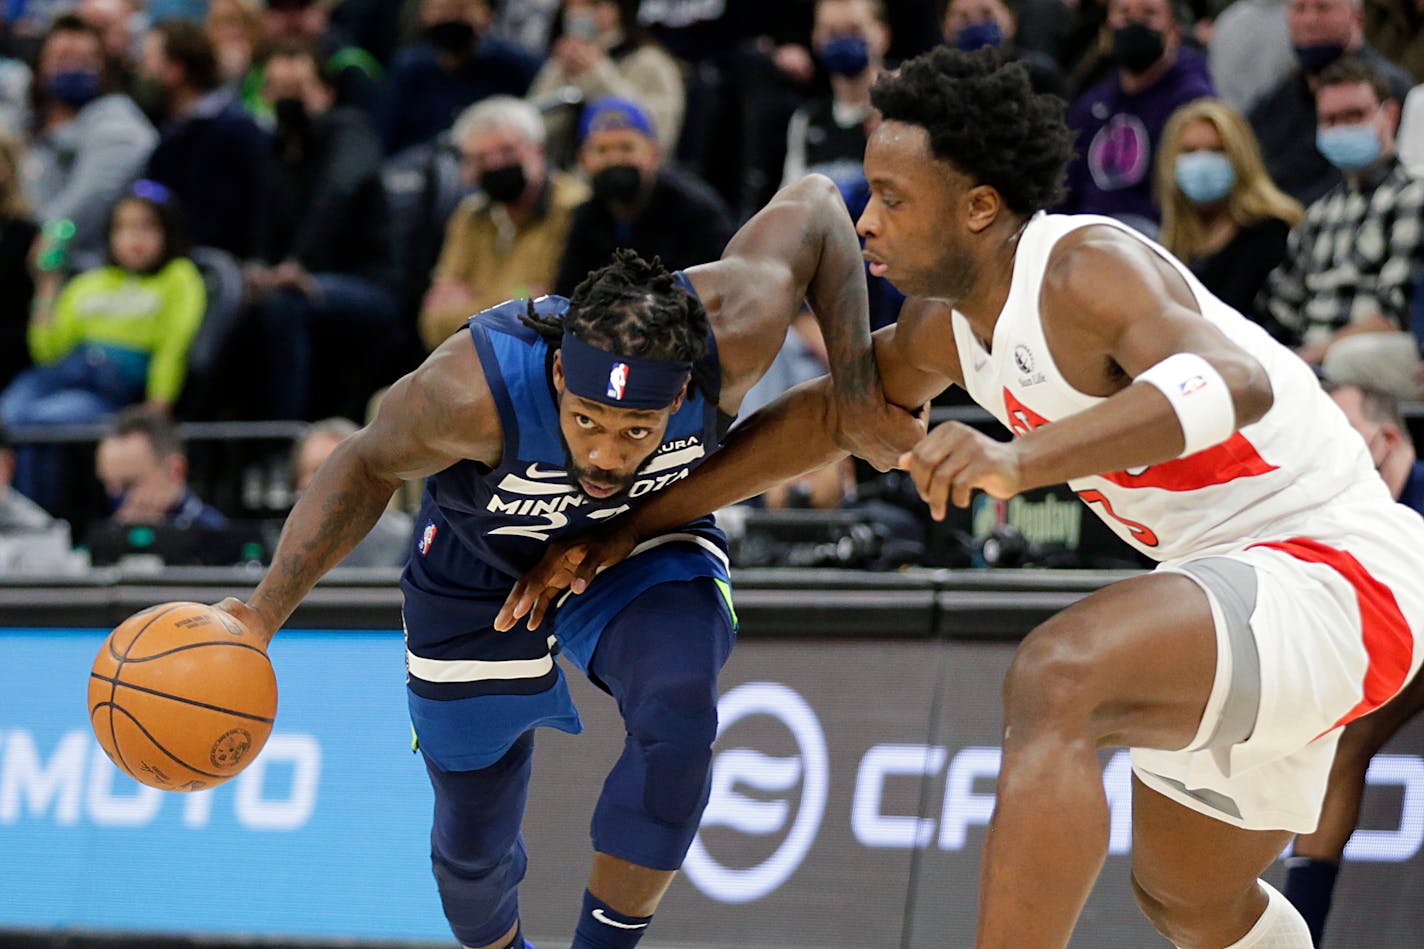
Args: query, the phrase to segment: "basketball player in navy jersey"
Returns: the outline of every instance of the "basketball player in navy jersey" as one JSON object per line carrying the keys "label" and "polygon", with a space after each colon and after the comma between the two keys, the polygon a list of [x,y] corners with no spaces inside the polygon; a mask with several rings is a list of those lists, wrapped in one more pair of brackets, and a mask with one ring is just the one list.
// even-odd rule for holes
{"label": "basketball player in navy jersey", "polygon": [[[1133,767],[1133,890],[1144,913],[1180,949],[1310,949],[1308,927],[1285,897],[1258,879],[1293,836],[1315,828],[1340,731],[1405,689],[1424,661],[1424,519],[1392,500],[1363,443],[1299,358],[1208,292],[1181,262],[1125,225],[1103,217],[1042,214],[1056,200],[1071,145],[1058,100],[1032,94],[1026,72],[989,49],[969,54],[942,48],[905,64],[871,93],[884,119],[869,141],[864,165],[872,195],[858,225],[872,269],[910,296],[897,324],[876,333],[875,344],[887,396],[896,404],[918,405],[953,383],[961,386],[1017,436],[1001,443],[956,422],[938,426],[901,459],[937,519],[981,489],[998,498],[1065,481],[1122,538],[1161,566],[1087,596],[1028,634],[1007,673],[1002,767],[981,869],[976,949],[1064,949],[1108,851],[1109,816],[1097,751],[1129,746]],[[824,428],[826,382],[799,387],[739,425],[717,456],[683,482],[585,540],[560,542],[512,592],[495,627],[538,620],[561,589],[584,590],[591,576],[658,529],[761,491],[841,456]]]}
{"label": "basketball player in navy jersey", "polygon": [[428,477],[413,553],[402,579],[410,712],[436,798],[431,857],[445,913],[459,942],[471,949],[523,947],[516,890],[527,863],[520,830],[536,727],[581,730],[556,650],[617,700],[628,730],[625,750],[608,777],[591,824],[595,856],[573,945],[578,949],[625,949],[637,944],[689,846],[708,796],[711,746],[716,733],[717,677],[735,639],[724,539],[710,517],[697,518],[652,540],[622,567],[607,571],[574,606],[546,626],[503,634],[491,625],[511,586],[554,538],[614,518],[683,477],[716,450],[744,395],[769,367],[804,299],[810,302],[825,335],[839,393],[830,411],[848,449],[886,468],[923,433],[913,416],[884,402],[870,344],[863,262],[849,217],[832,182],[814,176],[784,190],[732,238],[721,260],[674,274],[627,251],[579,285],[573,296],[511,301],[479,314],[391,390],[372,423],[342,443],[315,476],[287,520],[271,567],[250,599],[220,604],[269,640],[313,585],[365,535],[403,479]]}

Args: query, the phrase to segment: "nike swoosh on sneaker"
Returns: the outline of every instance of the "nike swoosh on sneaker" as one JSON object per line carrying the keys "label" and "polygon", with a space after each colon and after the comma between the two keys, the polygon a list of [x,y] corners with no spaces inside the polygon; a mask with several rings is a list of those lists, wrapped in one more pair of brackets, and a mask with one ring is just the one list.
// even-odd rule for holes
{"label": "nike swoosh on sneaker", "polygon": [[650,924],[646,922],[637,924],[623,923],[612,919],[605,915],[601,908],[594,908],[591,915],[598,921],[604,924],[614,927],[627,930],[633,930],[645,928]]}

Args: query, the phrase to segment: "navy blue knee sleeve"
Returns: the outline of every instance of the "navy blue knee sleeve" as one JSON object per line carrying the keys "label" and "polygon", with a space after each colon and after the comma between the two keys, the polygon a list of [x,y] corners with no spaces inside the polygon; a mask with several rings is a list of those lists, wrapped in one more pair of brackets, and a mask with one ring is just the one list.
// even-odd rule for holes
{"label": "navy blue knee sleeve", "polygon": [[446,917],[456,938],[465,946],[489,945],[510,930],[518,919],[517,888],[525,873],[528,859],[520,829],[527,792],[533,746],[533,732],[524,734],[498,763],[477,771],[442,771],[427,758],[425,763],[436,795],[431,839],[432,864]]}
{"label": "navy blue knee sleeve", "polygon": [[717,677],[735,638],[727,603],[711,578],[655,586],[628,605],[604,630],[591,670],[617,698],[628,732],[624,752],[607,779],[591,825],[595,849],[654,869],[677,870],[694,836],[708,797],[712,746],[717,730]]}

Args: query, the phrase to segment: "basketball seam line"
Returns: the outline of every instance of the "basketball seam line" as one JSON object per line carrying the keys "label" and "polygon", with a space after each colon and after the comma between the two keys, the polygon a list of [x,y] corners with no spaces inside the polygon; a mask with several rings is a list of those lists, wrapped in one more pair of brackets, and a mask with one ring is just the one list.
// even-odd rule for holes
{"label": "basketball seam line", "polygon": [[118,740],[113,710],[120,707],[115,704],[118,677],[129,651],[151,624],[171,610],[176,609],[176,606],[170,606],[159,611],[145,623],[125,648],[123,655],[118,654],[114,647],[111,634],[106,643],[111,654],[116,659],[115,678],[111,685],[110,708],[110,724],[111,742],[121,765],[127,772],[132,770],[129,765]]}
{"label": "basketball seam line", "polygon": [[148,731],[133,713],[118,705],[113,703],[111,713],[111,719],[114,712],[119,712],[125,715],[149,740],[153,746],[176,763],[189,770],[207,777],[223,780],[229,779],[233,775],[225,775],[218,773],[204,771],[190,764],[179,757],[160,743],[152,733]]}
{"label": "basketball seam line", "polygon": [[220,640],[209,640],[196,643],[192,643],[176,647],[165,651],[140,658],[126,657],[121,661],[128,663],[140,663],[172,655],[181,651],[208,646],[241,648],[254,651],[265,656],[265,651],[258,647],[248,643],[231,642]]}
{"label": "basketball seam line", "polygon": [[[178,702],[232,715],[243,718],[268,724],[272,724],[275,719],[243,712],[175,695],[121,680],[116,677],[110,678],[91,671],[91,677],[96,678],[102,681],[110,682],[116,687],[121,686],[155,696],[167,698]],[[123,708],[111,698],[111,703],[117,708]]]}

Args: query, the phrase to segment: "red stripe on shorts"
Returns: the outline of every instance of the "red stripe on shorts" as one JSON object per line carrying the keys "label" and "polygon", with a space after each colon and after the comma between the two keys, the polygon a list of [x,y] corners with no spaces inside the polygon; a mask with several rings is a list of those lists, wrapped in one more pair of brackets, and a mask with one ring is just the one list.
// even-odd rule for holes
{"label": "red stripe on shorts", "polygon": [[1355,589],[1362,622],[1363,640],[1369,661],[1363,685],[1364,698],[1331,727],[1341,727],[1383,705],[1404,686],[1412,663],[1413,637],[1410,627],[1390,589],[1371,575],[1351,554],[1311,539],[1299,537],[1280,542],[1268,542],[1252,545],[1277,549],[1303,561],[1325,564],[1345,578]]}

